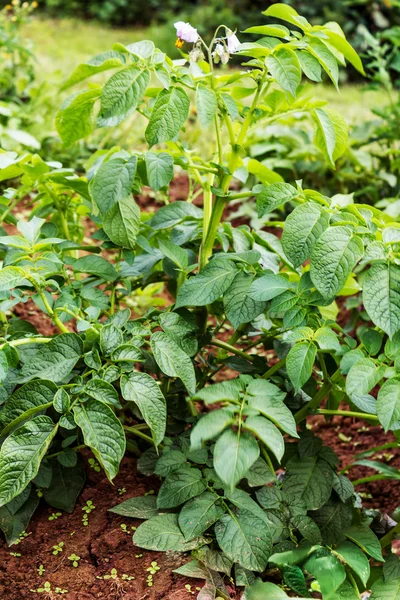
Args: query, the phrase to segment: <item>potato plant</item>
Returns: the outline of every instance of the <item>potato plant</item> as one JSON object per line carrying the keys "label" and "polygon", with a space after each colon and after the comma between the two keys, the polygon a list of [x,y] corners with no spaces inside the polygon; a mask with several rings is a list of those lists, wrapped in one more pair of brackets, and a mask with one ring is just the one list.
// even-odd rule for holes
{"label": "potato plant", "polygon": [[[40,192],[32,219],[17,222],[18,233],[0,236],[4,259],[0,274],[1,314],[0,375],[1,379],[0,524],[10,544],[16,541],[39,503],[38,492],[51,507],[71,511],[86,479],[79,450],[89,448],[111,482],[126,451],[136,453],[140,472],[162,478],[157,496],[134,497],[111,509],[116,513],[144,520],[133,536],[134,545],[150,550],[192,552],[192,559],[177,572],[207,581],[199,598],[229,597],[223,578],[229,577],[250,599],[288,597],[284,588],[305,599],[315,592],[324,600],[355,599],[371,587],[373,600],[396,598],[400,580],[399,560],[388,551],[399,525],[379,522],[376,512],[364,510],[351,481],[338,470],[338,457],[307,426],[308,415],[348,415],[381,424],[383,433],[400,429],[400,231],[398,223],[376,208],[303,188],[301,181],[284,182],[279,174],[247,154],[247,136],[259,126],[301,112],[315,125],[315,142],[332,168],[347,146],[346,122],[302,85],[302,77],[318,81],[324,71],[337,88],[340,68],[347,61],[362,73],[362,63],[335,22],[313,27],[290,6],[276,3],[263,13],[280,21],[251,28],[256,41],[244,44],[223,24],[208,45],[188,23],[176,23],[179,49],[190,43],[190,51],[174,62],[147,40],[126,47],[121,44],[77,67],[63,87],[70,88],[98,74],[112,72],[103,85],[92,83],[66,99],[57,116],[57,129],[66,146],[89,135],[96,128],[116,127],[136,111],[144,117],[147,150],[113,148],[97,151],[84,178],[32,155],[6,157],[7,178],[21,176],[21,185]],[[223,218],[232,201],[246,201],[255,197],[260,217],[286,205],[290,211],[279,235],[242,225],[236,228]],[[164,283],[173,300],[166,310],[151,309],[136,319],[131,314],[135,293],[156,282]],[[32,300],[60,333],[44,338],[28,323],[12,316],[10,308]],[[184,141],[181,131],[196,114],[203,134],[213,140],[212,153],[206,157]],[[166,204],[154,213],[141,212],[134,199],[145,187],[164,194]],[[168,189],[176,170],[186,172],[190,183],[187,201],[168,202]],[[338,298],[351,295],[358,314],[350,327],[338,325]],[[227,63],[233,53],[245,58],[243,70],[219,71],[214,64]],[[97,229],[89,243],[84,238],[79,216],[89,215]],[[17,191],[10,190],[2,202],[9,206]],[[237,377],[223,378],[229,368]]]}

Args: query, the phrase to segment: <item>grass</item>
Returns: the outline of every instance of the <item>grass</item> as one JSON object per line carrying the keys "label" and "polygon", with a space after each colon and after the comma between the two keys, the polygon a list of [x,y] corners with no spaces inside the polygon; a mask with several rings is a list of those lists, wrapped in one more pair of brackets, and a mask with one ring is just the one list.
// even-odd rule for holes
{"label": "grass", "polygon": [[[145,29],[131,28],[109,28],[97,23],[68,19],[60,20],[35,18],[24,27],[23,35],[32,41],[38,61],[38,77],[55,83],[59,83],[67,78],[76,65],[87,60],[96,54],[109,50],[115,42],[127,44],[144,39],[150,39],[157,40],[158,47],[176,57],[176,51],[174,46],[175,34],[173,24],[154,26]],[[349,124],[358,124],[372,117],[371,109],[375,106],[381,106],[387,100],[381,91],[365,91],[360,84],[355,85],[347,84],[342,85],[339,95],[331,85],[318,86],[318,95],[327,100],[331,108],[341,113]]]}

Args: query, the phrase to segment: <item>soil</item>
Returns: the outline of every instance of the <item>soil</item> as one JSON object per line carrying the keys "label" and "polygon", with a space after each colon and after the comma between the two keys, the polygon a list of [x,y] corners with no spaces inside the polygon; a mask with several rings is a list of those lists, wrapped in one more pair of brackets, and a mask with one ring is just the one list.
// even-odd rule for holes
{"label": "soil", "polygon": [[[35,598],[77,600],[105,599],[110,600],[189,600],[197,596],[197,591],[204,583],[176,575],[172,571],[189,559],[177,553],[159,553],[146,551],[135,547],[132,542],[132,527],[138,526],[140,521],[128,519],[109,512],[109,508],[128,498],[154,492],[159,484],[158,478],[145,477],[136,472],[136,459],[128,455],[122,461],[120,472],[112,486],[101,472],[94,472],[87,460],[91,455],[86,451],[84,455],[87,466],[87,483],[72,514],[63,513],[55,519],[48,520],[56,510],[42,503],[36,512],[27,530],[28,534],[21,543],[10,548],[0,538],[0,600],[22,600]],[[394,440],[389,434],[382,435],[382,429],[359,420],[337,416],[327,422],[321,415],[309,418],[309,423],[315,433],[338,454],[341,463],[339,469],[349,466],[360,452]],[[388,480],[368,483],[357,486],[366,507],[379,509],[382,513],[390,513],[397,508],[400,495],[400,481]],[[39,312],[33,301],[15,307],[14,314],[32,323],[42,335],[53,335],[58,332],[49,319]],[[187,177],[178,177],[171,185],[171,201],[186,199],[188,192]],[[400,447],[376,454],[373,458],[378,458],[400,469]],[[350,472],[351,479],[355,480],[375,473],[370,469],[356,465]],[[147,210],[155,210],[159,205],[155,198],[145,194],[137,200]],[[83,507],[89,499],[94,503],[95,510],[89,514],[87,527],[82,524]],[[153,583],[150,587],[147,581],[150,564],[155,561],[160,569],[153,576]],[[230,378],[237,374],[227,368],[215,379]],[[73,553],[80,557],[78,568],[74,567],[68,558]],[[63,552],[53,555],[53,546],[64,541]],[[38,592],[47,580],[51,585],[51,593]],[[227,587],[233,599],[239,597],[235,589]],[[113,569],[117,570],[117,578],[108,577]],[[38,570],[42,564],[45,570],[41,576]],[[195,202],[201,205],[201,196]],[[341,305],[341,315],[345,308]],[[62,595],[59,590],[67,590]],[[242,224],[235,220],[234,225]]]}

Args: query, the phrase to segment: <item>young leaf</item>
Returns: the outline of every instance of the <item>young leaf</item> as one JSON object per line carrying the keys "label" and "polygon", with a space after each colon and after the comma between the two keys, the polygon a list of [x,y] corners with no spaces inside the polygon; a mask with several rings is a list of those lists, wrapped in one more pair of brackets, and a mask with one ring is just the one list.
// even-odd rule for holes
{"label": "young leaf", "polygon": [[177,201],[168,205],[161,207],[147,223],[155,230],[167,229],[176,225],[185,219],[202,219],[204,212],[193,204],[182,201]]}
{"label": "young leaf", "polygon": [[205,542],[204,538],[195,538],[189,541],[186,540],[178,525],[178,515],[173,513],[166,513],[152,518],[140,525],[137,529],[133,537],[133,543],[138,547],[150,550],[157,551],[187,552],[199,546]]}
{"label": "young leaf", "polygon": [[137,496],[129,499],[109,509],[109,511],[122,516],[139,519],[149,519],[158,515],[158,510],[156,504],[156,496]]}
{"label": "young leaf", "polygon": [[317,349],[314,343],[306,341],[303,341],[295,344],[288,353],[286,361],[286,367],[288,375],[294,387],[295,392],[299,391],[311,376]]}
{"label": "young leaf", "polygon": [[258,215],[260,218],[273,211],[281,205],[292,200],[298,196],[299,194],[298,190],[290,184],[278,182],[264,187],[261,192],[257,195],[256,202],[258,211]]}
{"label": "young leaf", "polygon": [[259,301],[252,298],[249,294],[249,290],[253,279],[252,275],[242,271],[237,274],[229,288],[225,293],[223,298],[226,315],[228,319],[236,330],[242,323],[249,323],[264,311],[267,305],[265,302]]}
{"label": "young leaf", "polygon": [[247,388],[246,393],[246,397],[249,407],[257,410],[263,415],[267,417],[285,432],[294,437],[299,437],[297,433],[295,419],[287,406],[283,402],[286,394],[279,389],[276,385],[262,379],[256,379],[251,382]]}
{"label": "young leaf", "polygon": [[[57,412],[61,414],[69,412],[70,406],[70,399],[69,395],[64,388],[59,388],[55,394],[53,404],[54,408]],[[31,382],[34,383],[36,382]]]}
{"label": "young leaf", "polygon": [[323,597],[329,598],[333,598],[337,597],[336,591],[342,584],[346,578],[346,573],[344,567],[336,556],[332,554],[322,555],[314,553],[308,559],[304,565],[305,570],[316,578],[320,586]]}
{"label": "young leaf", "polygon": [[131,196],[122,198],[105,214],[103,224],[103,229],[112,242],[116,245],[122,248],[135,249],[136,240],[140,227],[140,209]]}
{"label": "young leaf", "polygon": [[23,280],[25,275],[23,269],[16,267],[9,266],[7,267],[3,267],[0,271],[0,292],[8,291],[19,285]]}
{"label": "young leaf", "polygon": [[350,369],[346,379],[346,393],[355,405],[362,410],[366,412],[371,412],[376,415],[376,402],[374,397],[367,393],[376,385],[383,375],[382,369],[378,369],[373,361],[368,358],[362,358],[354,363]]}
{"label": "young leaf", "polygon": [[0,421],[3,426],[8,425],[23,414],[32,409],[51,403],[57,390],[57,386],[53,382],[44,380],[39,380],[26,383],[12,393],[4,405],[0,414]]}
{"label": "young leaf", "polygon": [[272,52],[266,59],[266,64],[272,76],[283,90],[289,92],[295,99],[297,89],[301,81],[301,68],[296,53],[291,48],[282,45],[278,47],[278,49]]}
{"label": "young leaf", "polygon": [[214,451],[214,468],[221,481],[232,489],[244,477],[248,470],[257,459],[260,453],[259,446],[254,437],[246,433],[235,432],[231,429],[227,429],[218,439]]}
{"label": "young leaf", "polygon": [[354,525],[347,529],[344,533],[347,538],[359,546],[364,552],[368,553],[371,557],[380,562],[384,562],[381,547],[378,538],[368,526],[359,524],[361,525]]}
{"label": "young leaf", "polygon": [[286,255],[295,267],[301,266],[310,256],[312,249],[318,239],[329,225],[329,214],[318,205],[312,202],[308,202],[295,208],[285,221],[282,237],[282,245]]}
{"label": "young leaf", "polygon": [[137,158],[134,156],[127,160],[123,158],[113,158],[101,164],[90,184],[89,189],[91,197],[103,215],[110,211],[120,199],[131,197],[132,189],[137,167]]}
{"label": "young leaf", "polygon": [[0,453],[0,507],[8,503],[22,492],[39,471],[40,462],[46,453],[59,427],[48,416],[37,416],[14,431],[3,443]]}
{"label": "young leaf", "polygon": [[275,3],[266,10],[262,12],[263,15],[277,18],[288,22],[304,30],[312,28],[308,22],[304,17],[300,16],[294,8],[286,4],[280,3]]}
{"label": "young leaf", "polygon": [[272,273],[268,273],[253,281],[249,290],[249,297],[260,302],[263,301],[268,301],[278,296],[292,287],[291,283],[284,276]]}
{"label": "young leaf", "polygon": [[212,525],[224,514],[225,510],[217,495],[209,491],[204,491],[202,494],[190,500],[184,505],[179,514],[178,522],[182,532],[188,541],[198,536],[208,529]]}
{"label": "young leaf", "polygon": [[113,406],[120,409],[122,408],[119,400],[119,396],[116,390],[113,385],[108,382],[101,379],[94,378],[89,381],[85,387],[84,392],[89,396],[106,404]]}
{"label": "young leaf", "polygon": [[231,410],[222,408],[222,409],[211,411],[200,418],[194,426],[191,432],[190,441],[191,439],[191,449],[196,450],[202,447],[203,442],[212,439],[221,433],[227,427],[234,422],[234,416]]}
{"label": "young leaf", "polygon": [[39,348],[28,360],[23,366],[21,374],[25,382],[35,378],[47,379],[56,383],[62,381],[72,370],[80,358],[83,352],[83,345],[79,336],[73,333],[64,333],[55,337],[47,344]]}
{"label": "young leaf", "polygon": [[203,306],[212,303],[224,294],[227,290],[238,272],[237,268],[234,262],[230,260],[218,259],[214,259],[197,275],[186,280],[179,290],[175,307],[179,308],[183,306]]}
{"label": "young leaf", "polygon": [[310,273],[312,281],[320,293],[327,298],[332,298],[341,290],[357,262],[362,258],[364,250],[362,242],[360,238],[353,235],[349,228],[341,226],[330,227],[324,231],[313,248],[310,263]]}
{"label": "young leaf", "polygon": [[123,342],[123,334],[121,330],[117,327],[111,323],[103,326],[100,333],[100,346],[101,350],[105,356],[110,356]]}
{"label": "young leaf", "polygon": [[148,182],[151,188],[156,192],[163,188],[166,188],[169,184],[173,177],[173,172],[174,160],[171,154],[164,152],[157,153],[147,152],[145,156],[145,160]]}
{"label": "young leaf", "polygon": [[386,432],[390,429],[395,430],[400,429],[400,378],[393,378],[386,381],[382,386],[379,391],[376,405],[376,409],[379,420]]}
{"label": "young leaf", "polygon": [[130,65],[114,74],[106,83],[103,88],[101,98],[101,107],[97,125],[100,127],[108,126],[115,126],[120,123],[136,109],[149,83],[150,78],[150,74],[147,69],[141,70],[135,65]]}
{"label": "young leaf", "polygon": [[358,575],[365,586],[366,586],[370,576],[370,567],[368,559],[359,547],[351,542],[346,541],[337,546],[335,551],[343,561],[349,565],[354,572]]}
{"label": "young leaf", "polygon": [[194,395],[196,388],[196,377],[192,361],[189,357],[167,333],[159,331],[153,334],[150,340],[150,344],[156,361],[161,371],[170,377],[177,377],[182,381],[190,395]]}
{"label": "young leaf", "polygon": [[82,63],[76,67],[66,82],[62,86],[59,91],[62,91],[80,82],[93,76],[94,75],[104,71],[121,67],[125,61],[125,57],[122,53],[112,50],[97,55],[86,63]]}
{"label": "young leaf", "polygon": [[339,72],[337,61],[334,55],[322,41],[316,38],[309,38],[308,42],[309,42],[307,49],[318,61],[333,83],[338,90],[338,86]]}
{"label": "young leaf", "polygon": [[306,77],[312,81],[317,82],[322,82],[321,73],[321,66],[318,60],[311,54],[305,49],[297,52],[297,54],[300,64],[302,70]]}
{"label": "young leaf", "polygon": [[363,301],[365,308],[374,324],[382,329],[392,338],[395,333],[400,330],[400,267],[394,263],[374,263],[365,276],[363,286]]}
{"label": "young leaf", "polygon": [[56,117],[56,129],[62,140],[65,145],[69,146],[74,142],[87,136],[94,131],[96,124],[96,120],[94,114],[94,106],[101,94],[101,89],[97,87],[86,91],[80,92],[66,99]]}
{"label": "young leaf", "polygon": [[121,392],[124,399],[128,401],[133,401],[138,407],[145,421],[150,427],[155,446],[159,445],[163,440],[165,433],[167,413],[165,399],[160,387],[154,379],[146,373],[134,371],[127,375],[123,375],[121,379]]}
{"label": "young leaf", "polygon": [[362,75],[366,75],[360,58],[356,52],[343,35],[341,35],[328,27],[322,27],[323,32],[327,36],[329,40],[329,44],[338,50]]}
{"label": "young leaf", "polygon": [[284,441],[281,433],[269,420],[261,416],[249,416],[244,424],[244,429],[249,431],[263,442],[275,456],[280,463],[284,453]]}
{"label": "young leaf", "polygon": [[343,118],[338,114],[328,109],[314,109],[313,114],[317,129],[316,128],[315,142],[316,146],[321,149],[328,163],[334,168],[336,160],[343,154],[347,147],[348,141],[348,132],[347,125]]}
{"label": "young leaf", "polygon": [[262,572],[266,566],[272,549],[271,536],[267,523],[262,519],[252,513],[242,509],[237,515],[232,513],[223,515],[217,523],[215,527],[215,533],[219,546],[231,561],[237,563],[250,570]]}
{"label": "young leaf", "polygon": [[216,94],[213,90],[200,83],[197,87],[196,92],[196,106],[199,119],[202,127],[206,128],[212,124],[217,114],[218,106],[218,102]]}
{"label": "young leaf", "polygon": [[172,473],[167,477],[161,486],[157,499],[157,507],[163,509],[176,507],[196,496],[200,495],[206,489],[207,485],[206,480],[202,478],[202,472],[198,469],[183,465],[179,470]]}
{"label": "young leaf", "polygon": [[179,132],[188,117],[190,101],[185,91],[178,87],[172,87],[167,90],[165,89],[160,92],[153,107],[150,119],[145,132],[146,139],[150,147],[156,144],[172,140]]}
{"label": "young leaf", "polygon": [[75,405],[73,409],[76,423],[82,430],[85,444],[90,447],[97,459],[104,469],[108,479],[111,481],[117,474],[119,469],[119,465],[124,455],[126,447],[126,443],[125,434],[121,424],[110,407],[98,400],[90,399],[86,403]]}
{"label": "young leaf", "polygon": [[87,255],[72,261],[72,268],[75,272],[86,273],[108,281],[113,282],[118,278],[118,274],[112,264],[102,257],[95,255]]}

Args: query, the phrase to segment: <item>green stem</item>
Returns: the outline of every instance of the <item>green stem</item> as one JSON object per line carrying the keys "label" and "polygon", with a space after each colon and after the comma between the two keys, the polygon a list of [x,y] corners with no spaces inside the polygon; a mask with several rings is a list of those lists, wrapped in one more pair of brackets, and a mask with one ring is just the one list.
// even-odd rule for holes
{"label": "green stem", "polygon": [[223,349],[243,358],[249,361],[249,362],[253,362],[256,357],[254,355],[253,357],[229,344],[229,343],[213,338],[210,343],[213,346],[215,346]]}
{"label": "green stem", "polygon": [[[82,444],[72,448],[68,448],[68,450],[71,450],[76,452],[87,447],[85,444]],[[46,459],[49,459],[54,458],[63,453],[64,451],[65,450],[61,450],[61,451],[48,455],[45,456]]]}
{"label": "green stem", "polygon": [[47,184],[44,183],[42,184],[46,191],[52,199],[58,212],[61,222],[63,232],[67,240],[71,239],[67,220],[66,220],[64,211],[61,208],[59,200],[54,192]]}
{"label": "green stem", "polygon": [[353,486],[355,486],[374,481],[379,481],[383,480],[392,479],[391,478],[382,474],[376,474],[374,475],[368,476],[352,481]]}
{"label": "green stem", "polygon": [[145,434],[140,430],[133,426],[134,427],[127,426],[123,426],[124,430],[143,439],[148,442],[152,445],[154,445],[154,443],[153,439],[149,436]]}
{"label": "green stem", "polygon": [[333,387],[335,383],[339,381],[342,375],[339,368],[332,376],[329,381],[325,382],[322,386],[310,401],[295,414],[295,419],[297,424],[305,420],[310,410],[316,409],[327,395]]}
{"label": "green stem", "polygon": [[266,449],[262,446],[261,447],[261,452],[270,469],[270,470],[273,475],[275,480],[277,479],[275,470],[273,466],[272,462]]}
{"label": "green stem", "polygon": [[332,415],[337,415],[357,418],[361,418],[370,420],[379,421],[378,416],[368,413],[357,412],[351,411],[341,410],[337,410],[319,409],[317,414]]}
{"label": "green stem", "polygon": [[30,344],[35,343],[48,343],[53,339],[52,337],[46,338],[39,337],[37,338],[32,337],[30,338],[24,338],[5,342],[0,345],[0,350],[4,348],[7,344],[8,345],[15,347],[22,345]]}
{"label": "green stem", "polygon": [[262,375],[261,379],[266,379],[270,378],[273,374],[283,367],[284,367],[286,360],[286,358],[284,358],[280,360]]}
{"label": "green stem", "polygon": [[391,544],[392,541],[394,537],[397,533],[400,533],[400,523],[399,523],[395,526],[387,533],[380,539],[380,542],[381,548],[384,548]]}

